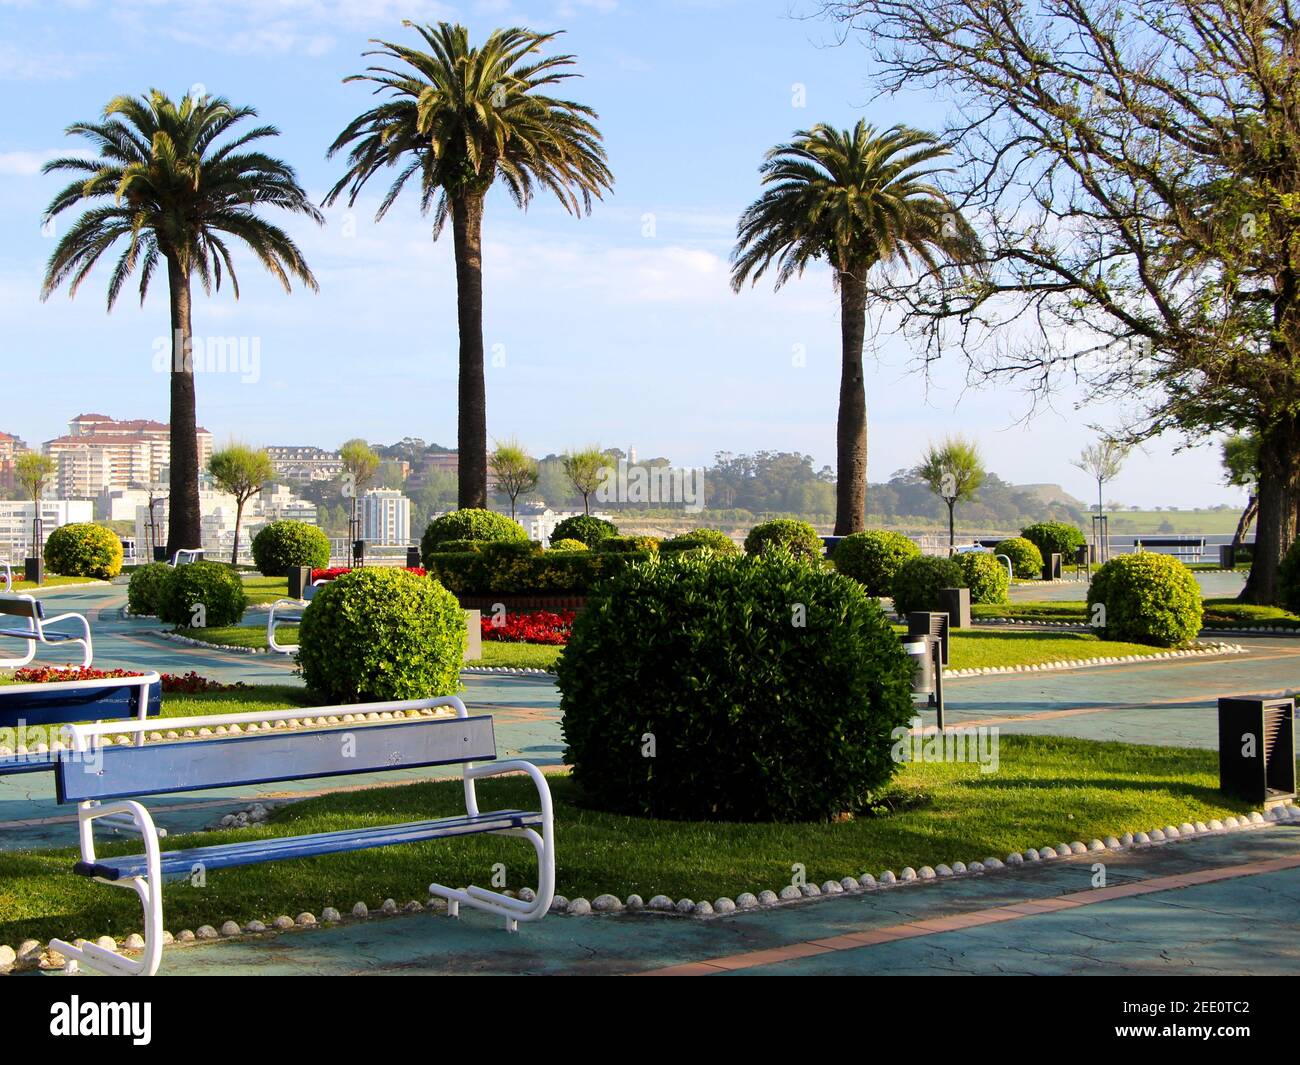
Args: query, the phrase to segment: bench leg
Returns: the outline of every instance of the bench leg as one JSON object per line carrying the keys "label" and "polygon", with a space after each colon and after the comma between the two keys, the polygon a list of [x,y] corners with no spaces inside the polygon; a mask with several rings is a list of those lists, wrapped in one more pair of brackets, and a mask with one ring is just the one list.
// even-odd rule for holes
{"label": "bench leg", "polygon": [[527,839],[532,843],[537,854],[539,869],[539,883],[533,902],[528,902],[473,885],[458,890],[436,883],[429,884],[430,894],[447,899],[449,917],[458,917],[460,904],[464,904],[504,918],[507,932],[512,933],[518,931],[518,922],[540,920],[549,910],[554,892],[554,852],[542,835],[530,829],[511,829],[493,833]]}
{"label": "bench leg", "polygon": [[20,668],[29,664],[35,658],[35,647],[36,639],[23,641],[27,644],[27,650],[24,656],[17,658],[0,658],[0,667],[7,668]]}
{"label": "bench leg", "polygon": [[105,806],[82,805],[79,810],[83,860],[94,861],[92,833],[93,820],[130,814],[145,844],[148,871],[145,877],[133,877],[123,883],[94,878],[108,886],[133,889],[141,902],[144,928],[145,947],[140,959],[133,959],[89,942],[74,945],[58,939],[50,940],[50,947],[65,957],[65,973],[76,974],[82,965],[106,975],[156,975],[162,955],[163,910],[158,836],[149,813],[137,802],[127,801]]}

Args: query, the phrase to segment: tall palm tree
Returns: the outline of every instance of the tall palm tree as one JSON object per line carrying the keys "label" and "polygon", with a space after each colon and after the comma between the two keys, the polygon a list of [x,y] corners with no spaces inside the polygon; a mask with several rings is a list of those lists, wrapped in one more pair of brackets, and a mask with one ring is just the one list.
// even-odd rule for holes
{"label": "tall palm tree", "polygon": [[56,246],[49,262],[41,294],[44,300],[66,281],[73,296],[106,250],[126,241],[109,280],[108,307],[111,311],[126,281],[140,268],[139,291],[142,304],[159,263],[166,264],[170,306],[170,475],[168,553],[201,546],[195,389],[191,319],[191,283],[195,274],[208,294],[228,275],[236,299],[240,293],[227,237],[241,241],[289,292],[293,276],[315,291],[316,281],[291,237],[255,213],[259,206],[276,207],[323,222],[287,164],[246,146],[279,133],[272,125],[255,126],[217,143],[239,123],[256,115],[254,108],[233,106],[225,98],[186,96],[178,104],[158,89],[139,97],[119,96],[106,105],[101,123],[73,123],[65,132],[88,139],[99,153],[97,158],[62,157],[45,164],[44,172],[69,171],[80,175],[54,198],[45,212],[47,220],[74,206],[89,205]]}
{"label": "tall palm tree", "polygon": [[429,51],[378,40],[369,55],[379,55],[402,66],[374,66],[345,80],[369,82],[388,95],[384,102],[360,115],[341,132],[329,150],[330,156],[349,146],[347,171],[325,199],[327,207],[346,192],[348,205],[354,204],[365,183],[383,167],[401,166],[375,217],[382,220],[409,179],[419,174],[422,211],[433,209],[433,235],[436,240],[450,216],[453,232],[459,336],[458,427],[459,469],[458,506],[486,508],[488,460],[482,317],[482,223],[486,193],[499,177],[518,207],[526,209],[537,187],[552,191],[570,214],[590,213],[592,199],[613,185],[592,108],[541,91],[579,75],[565,69],[576,62],[571,54],[539,58],[539,51],[558,35],[515,28],[493,31],[480,48],[471,47],[465,27],[442,22],[434,26],[415,26]]}
{"label": "tall palm tree", "polygon": [[963,262],[979,249],[974,232],[949,199],[930,179],[947,168],[928,165],[948,154],[946,148],[930,134],[898,125],[881,134],[861,120],[850,131],[819,124],[769,151],[760,169],[764,193],[741,214],[733,255],[733,288],[739,291],[747,280],[755,282],[775,264],[777,289],[815,260],[827,260],[835,272],[841,307],[842,366],[837,429],[837,496],[835,534],[842,535],[861,530],[865,524],[867,468],[867,417],[862,361],[869,271],[880,263],[909,267],[914,259],[932,268],[942,258]]}

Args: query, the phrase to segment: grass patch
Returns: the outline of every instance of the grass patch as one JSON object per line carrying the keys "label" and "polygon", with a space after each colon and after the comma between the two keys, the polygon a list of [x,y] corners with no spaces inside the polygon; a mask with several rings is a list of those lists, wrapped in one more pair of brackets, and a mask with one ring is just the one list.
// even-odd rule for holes
{"label": "grass patch", "polygon": [[109,583],[98,579],[80,576],[64,576],[47,574],[44,581],[39,585],[34,582],[15,578],[12,585],[12,592],[30,592],[35,590],[61,586],[78,585],[100,585]]}
{"label": "grass patch", "polygon": [[[1216,752],[1043,737],[1001,736],[999,772],[984,775],[971,763],[906,764],[882,801],[889,813],[830,824],[755,824],[668,822],[609,814],[584,807],[579,789],[566,776],[553,776],[558,854],[557,891],[590,899],[603,892],[711,899],[789,884],[791,863],[804,863],[810,881],[993,856],[1003,858],[1012,851],[1242,813],[1249,807],[1218,794]],[[374,908],[385,898],[424,900],[431,879],[453,884],[488,883],[494,862],[505,862],[510,888],[534,884],[535,863],[527,843],[504,838],[476,837],[212,872],[201,890],[183,882],[166,886],[165,926],[173,932],[232,919],[242,922],[334,906],[345,912],[359,899]],[[122,936],[142,929],[134,898],[72,874],[73,850],[0,853],[0,943],[15,944],[27,938]],[[463,812],[460,782],[445,781],[330,795],[283,806],[266,826],[165,838],[164,849],[406,821]],[[481,808],[535,807],[531,785],[520,777],[480,783]],[[139,852],[139,842],[104,843],[103,854]]]}
{"label": "grass patch", "polygon": [[[248,625],[237,625],[196,629],[182,627],[175,630],[178,635],[225,647],[237,647],[263,649],[267,647],[265,618],[260,623]],[[297,642],[297,625],[277,626],[277,643],[288,644]]]}
{"label": "grass patch", "polygon": [[503,668],[536,668],[553,670],[563,651],[562,646],[532,644],[491,640],[485,640],[482,644],[482,658],[469,663],[473,665]]}
{"label": "grass patch", "polygon": [[249,606],[270,604],[279,599],[288,598],[288,577],[266,577],[259,575],[240,574]]}
{"label": "grass patch", "polygon": [[1012,618],[1026,620],[1063,621],[1083,624],[1087,619],[1086,601],[1026,601],[1000,604],[971,604],[972,620],[995,618]]}
{"label": "grass patch", "polygon": [[1237,627],[1264,624],[1292,628],[1300,627],[1300,617],[1279,607],[1246,604],[1230,598],[1204,599],[1204,628]]}

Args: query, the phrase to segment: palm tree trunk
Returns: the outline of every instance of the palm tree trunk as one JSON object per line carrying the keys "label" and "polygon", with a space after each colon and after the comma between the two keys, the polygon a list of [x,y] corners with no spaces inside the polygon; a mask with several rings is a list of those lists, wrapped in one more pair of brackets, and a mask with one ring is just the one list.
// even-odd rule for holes
{"label": "palm tree trunk", "polygon": [[1260,474],[1257,489],[1258,509],[1255,546],[1250,573],[1239,601],[1261,605],[1274,605],[1280,602],[1278,571],[1282,559],[1297,535],[1297,509],[1300,504],[1300,417],[1287,414],[1276,424],[1260,434],[1259,460]]}
{"label": "palm tree trunk", "polygon": [[167,556],[172,558],[179,549],[202,547],[198,475],[199,460],[197,439],[196,396],[191,347],[192,341],[190,280],[188,273],[173,255],[167,256],[172,335],[172,360],[170,370],[170,443]]}
{"label": "palm tree trunk", "polygon": [[841,307],[842,365],[837,426],[837,470],[835,535],[846,535],[865,529],[867,470],[867,418],[862,353],[865,330],[865,313],[866,295],[864,282],[846,269],[838,275]]}
{"label": "palm tree trunk", "polygon": [[482,329],[482,269],[481,236],[483,209],[483,194],[468,193],[452,197],[451,204],[457,287],[457,309],[459,336],[458,413],[458,507],[463,508],[485,508],[487,504],[487,439],[484,352]]}

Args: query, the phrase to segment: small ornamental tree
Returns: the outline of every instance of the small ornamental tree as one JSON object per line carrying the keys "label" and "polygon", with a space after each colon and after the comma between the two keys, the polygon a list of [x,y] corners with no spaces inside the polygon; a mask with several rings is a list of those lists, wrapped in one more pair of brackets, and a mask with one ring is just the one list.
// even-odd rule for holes
{"label": "small ornamental tree", "polygon": [[269,454],[264,450],[258,450],[239,443],[232,443],[225,448],[212,454],[209,460],[208,468],[218,489],[234,497],[236,501],[236,515],[231,560],[231,565],[237,565],[240,539],[240,527],[246,503],[275,475]]}

